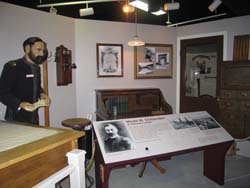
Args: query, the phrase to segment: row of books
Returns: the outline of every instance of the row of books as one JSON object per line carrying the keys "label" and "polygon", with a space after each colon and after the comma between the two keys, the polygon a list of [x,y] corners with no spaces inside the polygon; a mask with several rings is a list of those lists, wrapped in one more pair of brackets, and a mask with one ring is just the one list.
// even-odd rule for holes
{"label": "row of books", "polygon": [[109,113],[114,115],[115,116],[120,114],[124,114],[128,113],[128,97],[124,96],[117,96],[115,97],[108,97],[105,101],[105,105],[108,112]]}

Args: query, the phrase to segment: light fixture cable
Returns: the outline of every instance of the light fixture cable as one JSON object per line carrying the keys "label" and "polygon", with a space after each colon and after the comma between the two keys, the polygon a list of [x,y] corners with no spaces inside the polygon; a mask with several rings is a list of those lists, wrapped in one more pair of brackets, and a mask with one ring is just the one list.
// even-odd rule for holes
{"label": "light fixture cable", "polygon": [[137,14],[138,10],[136,8],[135,13],[135,25],[136,23],[135,31],[137,37],[138,35],[138,23],[137,25],[138,21]]}
{"label": "light fixture cable", "polygon": [[138,11],[136,7],[135,14],[135,36],[132,38],[133,39],[128,42],[129,47],[130,46],[141,46],[145,45],[145,42],[139,39],[138,35],[138,31],[137,18],[137,11]]}

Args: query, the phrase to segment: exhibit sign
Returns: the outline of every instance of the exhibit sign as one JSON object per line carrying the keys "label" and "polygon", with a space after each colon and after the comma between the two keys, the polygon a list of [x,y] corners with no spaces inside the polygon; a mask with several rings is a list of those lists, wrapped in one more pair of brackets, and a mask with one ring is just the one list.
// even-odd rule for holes
{"label": "exhibit sign", "polygon": [[94,130],[103,156],[105,163],[111,163],[157,155],[175,152],[215,144],[221,143],[234,140],[233,138],[212,116],[205,111],[201,111],[197,112],[185,113],[167,115],[153,116],[134,118],[93,122]]}

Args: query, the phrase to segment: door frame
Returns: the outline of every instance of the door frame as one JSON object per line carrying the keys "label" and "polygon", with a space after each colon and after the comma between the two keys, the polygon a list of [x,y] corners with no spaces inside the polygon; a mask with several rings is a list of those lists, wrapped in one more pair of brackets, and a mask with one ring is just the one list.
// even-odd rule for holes
{"label": "door frame", "polygon": [[202,34],[192,35],[187,36],[183,37],[177,37],[177,59],[176,64],[177,62],[176,69],[176,85],[177,83],[176,92],[176,113],[180,113],[180,78],[181,64],[180,66],[181,60],[181,40],[189,39],[202,38],[215,36],[222,35],[223,37],[223,61],[226,61],[228,57],[227,51],[228,37],[227,31],[222,31],[224,32],[218,32]]}

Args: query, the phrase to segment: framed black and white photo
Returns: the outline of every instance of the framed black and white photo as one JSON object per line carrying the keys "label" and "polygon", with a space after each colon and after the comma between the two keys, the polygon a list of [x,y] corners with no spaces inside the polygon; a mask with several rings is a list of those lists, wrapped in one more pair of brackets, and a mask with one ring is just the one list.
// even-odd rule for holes
{"label": "framed black and white photo", "polygon": [[111,153],[124,151],[128,151],[134,149],[135,149],[134,146],[135,145],[134,140],[126,124],[122,121],[106,121],[100,125],[96,133],[101,138],[100,141],[101,147],[104,149],[105,153]]}
{"label": "framed black and white photo", "polygon": [[135,70],[135,79],[140,79],[165,78],[172,78],[173,64],[173,45],[171,44],[146,44],[143,46],[136,47],[134,48]]}
{"label": "framed black and white photo", "polygon": [[121,44],[111,44],[97,43],[96,47],[97,49],[97,76],[100,77],[123,77],[123,45]]}

